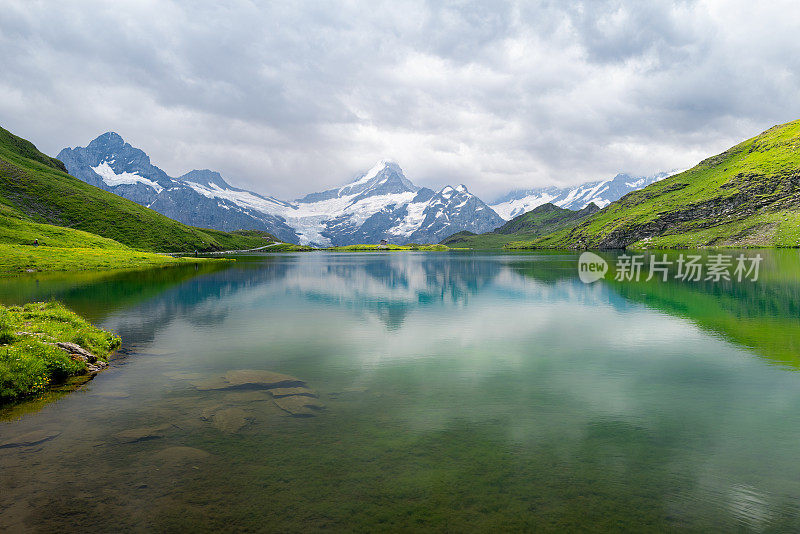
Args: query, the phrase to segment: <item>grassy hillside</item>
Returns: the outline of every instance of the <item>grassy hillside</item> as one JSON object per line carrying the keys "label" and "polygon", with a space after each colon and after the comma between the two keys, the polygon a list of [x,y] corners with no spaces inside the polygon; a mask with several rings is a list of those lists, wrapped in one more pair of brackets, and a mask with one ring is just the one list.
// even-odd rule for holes
{"label": "grassy hillside", "polygon": [[800,121],[794,121],[771,129],[716,156],[706,159],[691,169],[624,196],[577,226],[536,240],[513,244],[517,248],[690,248],[711,246],[722,247],[800,247]]}
{"label": "grassy hillside", "polygon": [[[227,232],[189,227],[133,202],[88,184],[67,174],[61,162],[42,153],[31,143],[0,128],[0,244],[30,244],[35,238],[51,247],[72,247],[115,248],[114,241],[140,251],[205,251],[255,248],[277,239],[264,232]],[[71,230],[83,230],[77,234]]]}
{"label": "grassy hillside", "polygon": [[547,203],[516,217],[500,227],[490,232],[482,234],[476,234],[467,231],[456,233],[445,239],[440,243],[453,247],[480,249],[502,248],[509,242],[529,240],[560,230],[574,226],[600,209],[593,203],[581,210],[577,211],[566,209]]}
{"label": "grassy hillside", "polygon": [[[135,250],[111,239],[105,238],[80,230],[33,222],[8,205],[0,204],[0,274],[10,274],[31,271],[67,271],[71,270],[135,268],[170,265],[187,262],[189,260]],[[40,246],[32,246],[33,240],[38,240]],[[211,261],[200,258],[191,261]]]}

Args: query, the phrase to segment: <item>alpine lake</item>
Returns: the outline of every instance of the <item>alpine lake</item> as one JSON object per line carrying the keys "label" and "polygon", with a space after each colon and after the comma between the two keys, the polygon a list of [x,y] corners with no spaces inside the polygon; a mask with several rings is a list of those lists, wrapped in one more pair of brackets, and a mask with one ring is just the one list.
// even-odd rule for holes
{"label": "alpine lake", "polygon": [[[237,261],[130,272],[41,273],[0,279],[0,303],[12,304],[55,298],[101,327],[118,332],[124,341],[107,370],[79,386],[66,386],[34,399],[0,408],[0,532],[236,531],[241,532],[378,531],[633,531],[800,531],[800,250],[742,251],[763,256],[757,281],[661,279],[619,282],[610,277],[587,285],[578,278],[578,253],[413,252],[264,254],[239,257]],[[613,265],[620,253],[599,254]]]}

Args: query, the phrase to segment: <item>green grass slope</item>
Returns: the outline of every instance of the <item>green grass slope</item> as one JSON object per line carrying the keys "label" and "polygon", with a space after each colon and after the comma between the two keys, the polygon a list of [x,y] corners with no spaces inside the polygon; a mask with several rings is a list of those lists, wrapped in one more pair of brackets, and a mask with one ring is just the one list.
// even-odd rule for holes
{"label": "green grass slope", "polygon": [[560,230],[573,227],[600,209],[594,203],[578,211],[570,210],[547,203],[516,217],[500,227],[490,232],[479,234],[466,231],[454,234],[445,239],[440,243],[453,247],[480,249],[495,249],[502,248],[509,242],[529,240]]}
{"label": "green grass slope", "polygon": [[511,248],[674,248],[721,247],[800,247],[800,121],[793,121],[770,129],[719,154],[703,161],[691,169],[626,195],[575,227],[527,242],[513,244]]}
{"label": "green grass slope", "polygon": [[133,249],[160,252],[229,250],[254,248],[278,239],[264,232],[224,232],[187,226],[121,197],[88,184],[66,173],[63,163],[42,153],[31,143],[0,127],[0,244],[29,244],[35,239],[49,246],[64,247],[116,248],[115,241]]}
{"label": "green grass slope", "polygon": [[[0,203],[0,275],[27,272],[126,269],[171,265],[185,263],[190,260],[136,250],[111,239],[105,238],[79,230],[34,222],[9,206]],[[201,258],[191,258],[195,262],[214,261]],[[40,246],[32,246],[33,240],[38,240]]]}

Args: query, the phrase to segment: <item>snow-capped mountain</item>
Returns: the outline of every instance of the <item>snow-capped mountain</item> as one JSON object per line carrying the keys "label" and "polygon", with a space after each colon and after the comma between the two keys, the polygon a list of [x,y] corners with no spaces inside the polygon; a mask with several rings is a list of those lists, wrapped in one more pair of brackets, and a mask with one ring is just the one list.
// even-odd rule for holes
{"label": "snow-capped mountain", "polygon": [[66,166],[70,174],[86,182],[146,206],[185,224],[228,231],[241,229],[264,230],[285,241],[296,242],[298,237],[292,228],[279,216],[272,213],[275,209],[285,207],[285,202],[232,187],[217,173],[209,170],[194,170],[178,178],[173,178],[151,163],[146,153],[128,144],[116,133],[108,132],[94,139],[87,147],[65,148],[57,156]]}
{"label": "snow-capped mountain", "polygon": [[381,160],[366,173],[343,187],[307,195],[290,203],[231,186],[219,173],[208,170],[194,170],[174,179],[153,164],[145,152],[128,144],[117,133],[107,132],[84,147],[66,148],[57,155],[71,174],[87,182],[139,203],[186,224],[229,231],[240,229],[265,230],[285,241],[319,246],[376,243],[383,239],[400,244],[412,242],[435,243],[455,232],[466,230],[480,233],[491,230],[505,222],[490,208],[463,185],[442,188],[439,192],[417,186],[407,179],[398,164]]}
{"label": "snow-capped mountain", "polygon": [[491,205],[495,212],[505,219],[509,220],[546,203],[551,203],[563,208],[578,210],[586,207],[589,203],[593,203],[602,208],[632,191],[640,189],[675,173],[662,172],[651,176],[632,176],[621,173],[610,179],[585,183],[574,187],[559,188],[555,186],[513,191],[496,200]]}
{"label": "snow-capped mountain", "polygon": [[456,187],[447,186],[438,192],[417,186],[405,177],[402,170],[396,163],[384,160],[374,165],[368,172],[342,187],[308,195],[293,202],[292,206],[277,211],[300,235],[301,242],[322,245],[341,245],[379,242],[382,238],[399,244],[412,242],[434,243],[455,232],[465,230],[482,232],[490,230],[503,223],[501,218],[463,185]]}

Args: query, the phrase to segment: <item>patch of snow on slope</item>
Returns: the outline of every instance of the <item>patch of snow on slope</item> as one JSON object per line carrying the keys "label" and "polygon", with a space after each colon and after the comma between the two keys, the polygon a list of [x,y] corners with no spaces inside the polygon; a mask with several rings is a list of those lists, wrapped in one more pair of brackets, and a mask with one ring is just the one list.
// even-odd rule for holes
{"label": "patch of snow on slope", "polygon": [[208,186],[196,182],[186,181],[184,183],[200,194],[208,198],[215,198],[228,200],[241,207],[248,209],[253,209],[268,214],[273,214],[277,209],[282,207],[278,203],[263,197],[261,197],[247,191],[237,191],[228,189],[224,189],[213,183]]}
{"label": "patch of snow on slope", "polygon": [[506,220],[510,220],[517,216],[529,211],[539,206],[548,203],[557,197],[547,194],[543,194],[539,196],[530,196],[490,206],[500,217]]}
{"label": "patch of snow on slope", "polygon": [[407,204],[407,216],[395,226],[388,231],[389,234],[399,237],[408,237],[422,225],[425,217],[424,212],[429,203],[425,202],[417,202]]}
{"label": "patch of snow on slope", "polygon": [[343,216],[347,217],[349,225],[360,226],[372,215],[393,206],[398,208],[411,202],[416,195],[416,191],[393,194],[381,195],[353,200],[359,195],[347,195],[316,202],[302,202],[291,208],[285,207],[278,207],[271,212],[286,218],[287,223],[295,229],[300,237],[301,244],[315,243],[321,245],[330,245],[330,239],[321,235],[325,228],[325,222],[330,219]]}
{"label": "patch of snow on slope", "polygon": [[587,202],[596,196],[601,188],[610,182],[610,180],[599,182],[599,183],[588,189],[583,186],[579,186],[569,192],[567,196],[561,200],[554,202],[554,204],[560,207],[564,207],[580,199]]}
{"label": "patch of snow on slope", "polygon": [[292,227],[298,235],[300,244],[315,244],[321,246],[331,246],[331,239],[322,235],[321,232],[325,230],[325,222],[329,217],[326,215],[319,215],[300,218],[293,218],[285,216],[288,225]]}
{"label": "patch of snow on slope", "polygon": [[125,184],[131,185],[137,183],[141,183],[152,188],[158,193],[162,192],[164,187],[153,181],[138,175],[137,173],[124,172],[119,174],[115,173],[108,162],[104,161],[97,166],[90,168],[100,176],[104,183],[112,187]]}
{"label": "patch of snow on slope", "polygon": [[648,179],[646,178],[642,178],[633,182],[625,182],[625,185],[631,188],[637,189],[640,188],[646,183]]}

